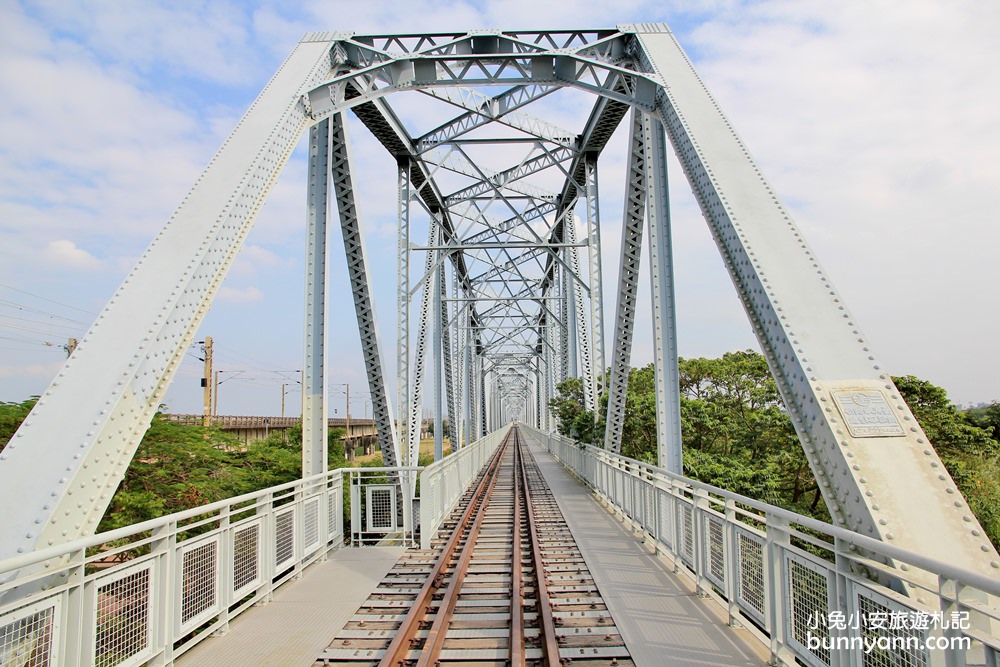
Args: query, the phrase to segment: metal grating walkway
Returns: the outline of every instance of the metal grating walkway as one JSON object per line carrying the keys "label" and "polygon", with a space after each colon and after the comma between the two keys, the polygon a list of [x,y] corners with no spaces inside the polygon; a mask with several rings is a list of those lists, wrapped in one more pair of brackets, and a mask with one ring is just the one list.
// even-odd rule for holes
{"label": "metal grating walkway", "polygon": [[345,548],[332,553],[328,561],[308,568],[300,580],[290,582],[276,591],[271,602],[250,610],[232,621],[228,634],[207,639],[174,662],[180,667],[261,667],[266,666],[289,667],[312,665],[315,658],[328,645],[330,640],[375,588],[403,552],[402,548],[380,547]]}
{"label": "metal grating walkway", "polygon": [[569,475],[551,455],[529,435],[526,440],[568,523],[607,606],[616,622],[637,667],[688,667],[768,665],[767,649],[746,631],[728,627],[721,611],[699,599],[691,584],[674,575],[666,561],[650,553],[641,540],[597,503],[587,487]]}

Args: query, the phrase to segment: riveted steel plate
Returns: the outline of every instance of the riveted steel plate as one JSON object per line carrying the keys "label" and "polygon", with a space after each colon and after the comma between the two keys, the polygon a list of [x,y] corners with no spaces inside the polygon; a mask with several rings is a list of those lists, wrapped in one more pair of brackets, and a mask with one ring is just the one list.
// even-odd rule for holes
{"label": "riveted steel plate", "polygon": [[864,391],[836,390],[831,393],[852,437],[863,438],[904,436],[905,432],[891,406],[882,392],[875,390]]}

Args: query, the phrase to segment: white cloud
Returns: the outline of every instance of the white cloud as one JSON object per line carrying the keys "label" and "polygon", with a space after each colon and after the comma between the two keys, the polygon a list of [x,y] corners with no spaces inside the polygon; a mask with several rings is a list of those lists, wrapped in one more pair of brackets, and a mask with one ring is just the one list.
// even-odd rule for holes
{"label": "white cloud", "polygon": [[[10,365],[4,364],[0,365],[0,378],[9,378],[17,380],[21,380],[27,378],[43,381],[43,384],[38,385],[44,387],[55,375],[62,368],[64,361],[60,360],[55,362],[45,363],[21,364]],[[18,399],[12,397],[8,400],[22,400],[29,395],[25,394]]]}
{"label": "white cloud", "polygon": [[[26,9],[15,3],[0,3],[0,91],[0,225],[0,277],[15,284],[49,284],[54,297],[61,286],[30,260],[47,239],[64,239],[42,255],[64,255],[95,269],[98,259],[67,239],[83,239],[104,258],[103,284],[74,284],[88,304],[111,291],[107,283],[139,255],[298,37],[307,30],[352,30],[362,33],[465,29],[480,27],[548,28],[567,25],[566,16],[584,17],[591,28],[628,21],[665,20],[677,31],[696,66],[798,221],[890,370],[921,374],[948,387],[959,400],[992,399],[1000,360],[991,350],[1000,315],[962,295],[997,284],[995,194],[1000,191],[1000,133],[993,127],[1000,102],[1000,45],[992,34],[1000,21],[1000,4],[972,0],[895,2],[888,0],[792,0],[602,3],[456,2],[358,3],[308,1],[296,9],[271,0],[190,5],[151,0],[136,7],[96,0],[74,3],[40,0]],[[716,354],[747,342],[745,318],[678,169],[671,170],[682,343],[685,354]],[[267,270],[267,293],[289,295],[285,302],[301,301],[305,171],[300,150],[275,186],[233,270],[244,278]],[[395,164],[368,134],[352,132],[359,207],[367,237],[385,356],[391,363],[395,312]],[[606,304],[614,307],[624,151],[611,145],[602,159]],[[338,232],[332,242],[331,279],[339,308],[353,309],[343,274]],[[261,289],[222,287],[219,302],[254,303],[264,299]],[[248,326],[227,315],[212,323],[229,339],[245,337]],[[300,349],[298,330],[253,356],[268,359],[272,349]],[[338,364],[361,364],[338,340]],[[555,109],[560,123],[572,124],[573,108]],[[357,346],[351,315],[343,337]],[[268,327],[301,317],[282,313]],[[291,308],[270,298],[269,308]]]}
{"label": "white cloud", "polygon": [[92,270],[101,267],[101,261],[89,252],[77,246],[73,241],[63,239],[50,242],[42,251],[43,257],[49,262],[61,268]]}
{"label": "white cloud", "polygon": [[216,296],[216,300],[225,302],[243,304],[258,302],[264,300],[264,294],[259,288],[252,286],[240,289],[226,286],[222,286]]}

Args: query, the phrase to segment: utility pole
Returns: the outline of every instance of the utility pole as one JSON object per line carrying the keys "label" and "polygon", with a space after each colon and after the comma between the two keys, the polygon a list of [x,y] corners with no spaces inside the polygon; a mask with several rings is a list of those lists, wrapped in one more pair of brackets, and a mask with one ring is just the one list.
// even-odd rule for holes
{"label": "utility pole", "polygon": [[204,389],[204,426],[211,426],[212,422],[212,408],[213,388],[212,384],[213,372],[213,364],[212,360],[213,348],[213,338],[207,335],[202,345],[204,356],[204,375],[202,379],[202,385]]}
{"label": "utility pole", "polygon": [[219,384],[219,370],[214,370],[213,397],[213,404],[212,415],[217,417],[218,413],[218,400],[219,394],[218,390]]}
{"label": "utility pole", "polygon": [[285,416],[285,390],[286,384],[282,382],[281,389],[281,417],[284,418]]}
{"label": "utility pole", "polygon": [[348,446],[352,446],[351,443],[350,420],[350,404],[349,383],[345,383],[346,391],[346,435]]}

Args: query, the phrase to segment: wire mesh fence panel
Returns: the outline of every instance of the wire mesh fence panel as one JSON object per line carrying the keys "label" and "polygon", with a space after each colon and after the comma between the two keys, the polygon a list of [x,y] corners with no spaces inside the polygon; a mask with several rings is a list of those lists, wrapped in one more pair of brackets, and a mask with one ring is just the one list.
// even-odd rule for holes
{"label": "wire mesh fence panel", "polygon": [[672,499],[669,493],[662,489],[656,489],[656,501],[658,505],[659,525],[659,529],[658,540],[672,550],[675,548],[673,530],[673,524]]}
{"label": "wire mesh fence panel", "polygon": [[725,559],[724,520],[708,513],[705,518],[705,534],[707,538],[707,547],[705,554],[704,570],[708,579],[721,590],[725,589],[726,570]]}
{"label": "wire mesh fence panel", "polygon": [[305,553],[308,553],[320,546],[319,516],[320,512],[320,498],[313,498],[303,502],[303,540]]}
{"label": "wire mesh fence panel", "polygon": [[328,529],[330,538],[333,539],[342,534],[342,490],[338,487],[333,487],[328,493]]}
{"label": "wire mesh fence panel", "polygon": [[372,485],[367,487],[367,531],[372,532],[391,532],[397,530],[396,487],[391,485]]}
{"label": "wire mesh fence panel", "polygon": [[195,545],[185,545],[181,550],[181,563],[182,573],[180,583],[181,615],[181,633],[185,632],[218,613],[219,539],[214,539]]}
{"label": "wire mesh fence panel", "polygon": [[816,565],[805,559],[786,552],[784,560],[785,591],[786,599],[785,620],[789,645],[793,644],[798,653],[811,664],[819,666],[830,666],[830,639],[829,574],[825,567]]}
{"label": "wire mesh fence panel", "polygon": [[294,564],[295,556],[295,506],[275,512],[275,574],[279,574],[288,567]]}
{"label": "wire mesh fence panel", "polygon": [[644,479],[642,486],[643,508],[643,527],[656,538],[659,528],[656,518],[656,507],[655,490],[650,480]]}
{"label": "wire mesh fence panel", "polygon": [[681,530],[680,541],[680,554],[681,559],[689,568],[694,569],[694,533],[693,506],[686,502],[678,502],[676,506],[678,517],[678,524]]}
{"label": "wire mesh fence panel", "polygon": [[738,577],[736,592],[737,601],[742,611],[763,625],[765,621],[765,602],[766,598],[764,576],[763,540],[757,536],[738,528],[736,532],[737,539]]}
{"label": "wire mesh fence panel", "polygon": [[918,619],[929,621],[929,614],[921,614],[906,606],[899,604],[860,585],[854,584],[859,622],[850,625],[860,625],[862,641],[853,647],[862,667],[925,667],[930,663],[926,643],[930,623],[921,623]]}
{"label": "wire mesh fence panel", "polygon": [[241,525],[232,531],[233,585],[233,599],[238,600],[255,589],[262,582],[261,569],[261,522],[257,520],[251,523]]}
{"label": "wire mesh fence panel", "polygon": [[0,665],[8,665],[20,667],[46,667],[58,665],[57,626],[60,616],[60,598],[51,598],[0,615]]}
{"label": "wire mesh fence panel", "polygon": [[635,518],[634,494],[635,480],[627,471],[620,471],[620,476],[622,484],[621,501],[621,506],[625,515],[631,518]]}
{"label": "wire mesh fence panel", "polygon": [[99,577],[96,582],[96,593],[94,599],[95,628],[94,643],[94,664],[98,667],[141,664],[152,651],[151,638],[150,615],[152,598],[153,562],[148,560],[140,564],[125,569],[107,577]]}

